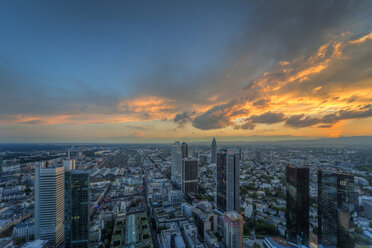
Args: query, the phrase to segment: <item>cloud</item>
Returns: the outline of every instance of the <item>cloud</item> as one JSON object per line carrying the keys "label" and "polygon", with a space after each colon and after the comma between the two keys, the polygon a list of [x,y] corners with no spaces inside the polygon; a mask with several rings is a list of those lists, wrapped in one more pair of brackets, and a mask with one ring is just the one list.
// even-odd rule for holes
{"label": "cloud", "polygon": [[215,106],[207,111],[196,117],[194,119],[192,122],[193,126],[197,128],[202,130],[217,129],[226,127],[233,124],[233,120],[240,117],[245,116],[250,110],[243,108],[245,104],[237,102],[239,100],[234,100],[224,104]]}
{"label": "cloud", "polygon": [[372,39],[372,32],[368,34],[359,38],[359,39],[349,41],[350,44],[358,44],[366,42],[368,40]]}
{"label": "cloud", "polygon": [[305,116],[304,114],[300,114],[298,115],[294,115],[290,117],[286,120],[286,125],[292,127],[298,128],[303,127],[308,127],[312,126],[321,122],[321,119],[316,117]]}
{"label": "cloud", "polygon": [[271,99],[261,99],[257,101],[252,104],[252,106],[259,108],[264,108],[269,106],[270,100]]}
{"label": "cloud", "polygon": [[186,112],[183,112],[181,113],[176,114],[174,118],[173,117],[173,122],[178,123],[176,124],[180,127],[183,127],[186,123],[191,121],[192,120],[191,115],[193,115]]}
{"label": "cloud", "polygon": [[266,113],[259,115],[253,115],[246,119],[246,121],[253,123],[257,123],[272,124],[276,123],[281,122],[284,120],[285,120],[285,115],[282,113],[266,112]]}
{"label": "cloud", "polygon": [[322,128],[330,128],[336,123],[340,121],[352,119],[360,119],[365,118],[372,117],[372,105],[369,104],[353,110],[347,109],[339,110],[339,111],[319,117],[306,116],[303,114],[298,115],[294,115],[290,117],[286,120],[286,125],[292,127],[297,128],[308,127],[313,126],[317,124],[323,124],[318,126]]}

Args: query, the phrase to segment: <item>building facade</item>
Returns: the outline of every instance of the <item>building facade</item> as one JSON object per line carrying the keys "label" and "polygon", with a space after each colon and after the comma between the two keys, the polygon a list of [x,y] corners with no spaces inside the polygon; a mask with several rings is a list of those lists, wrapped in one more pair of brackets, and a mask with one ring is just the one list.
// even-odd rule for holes
{"label": "building facade", "polygon": [[213,138],[211,145],[211,153],[210,157],[211,155],[210,162],[212,163],[216,163],[217,158],[216,156],[216,152],[217,146],[215,138]]}
{"label": "building facade", "polygon": [[355,210],[354,187],[354,176],[350,174],[338,171],[320,170],[319,168],[318,173],[318,244],[322,247],[354,247],[353,234],[354,236],[353,219],[353,215]]}
{"label": "building facade", "polygon": [[48,162],[39,162],[34,164],[35,168],[35,240],[37,239],[48,240],[48,247],[63,247],[64,237],[64,197],[65,175],[64,167],[52,168],[48,168]]}
{"label": "building facade", "polygon": [[237,248],[242,247],[243,229],[243,222],[244,224],[243,218],[238,212],[232,211],[230,212],[226,212],[222,217],[224,225],[224,243],[226,248]]}
{"label": "building facade", "polygon": [[239,156],[234,148],[227,150],[220,150],[217,154],[217,184],[216,205],[218,210],[222,212],[235,211],[240,212],[240,186],[239,182],[240,174],[240,162],[238,158]]}
{"label": "building facade", "polygon": [[293,243],[301,245],[308,245],[309,235],[309,167],[294,167],[288,165],[286,168],[286,221],[287,225],[286,230],[286,235],[288,240]]}
{"label": "building facade", "polygon": [[182,160],[182,191],[184,195],[193,194],[197,195],[198,191],[198,160],[196,159],[186,158]]}
{"label": "building facade", "polygon": [[183,158],[188,158],[188,144],[184,142],[181,144],[182,159]]}
{"label": "building facade", "polygon": [[65,172],[65,248],[82,248],[89,247],[90,225],[89,226],[90,221],[89,217],[90,211],[90,194],[89,173],[85,171],[81,170],[71,170]]}
{"label": "building facade", "polygon": [[171,146],[171,158],[172,164],[171,173],[171,177],[172,181],[181,183],[182,164],[182,156],[180,144],[177,140],[176,142],[175,141]]}

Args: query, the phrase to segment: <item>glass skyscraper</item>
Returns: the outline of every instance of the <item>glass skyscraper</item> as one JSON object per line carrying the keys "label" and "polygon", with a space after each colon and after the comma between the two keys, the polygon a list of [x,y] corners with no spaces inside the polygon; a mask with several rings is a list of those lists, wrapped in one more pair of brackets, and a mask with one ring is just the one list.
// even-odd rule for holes
{"label": "glass skyscraper", "polygon": [[89,242],[90,228],[89,224],[90,204],[89,173],[85,171],[81,170],[70,170],[65,173],[65,248],[82,248],[89,247]]}
{"label": "glass skyscraper", "polygon": [[198,192],[198,160],[189,158],[189,159],[186,158],[182,160],[182,191],[184,195],[188,195],[188,194],[192,193],[196,195]]}
{"label": "glass skyscraper", "polygon": [[286,224],[287,222],[286,233],[287,239],[293,243],[308,246],[309,234],[309,167],[294,167],[288,165],[286,168]]}
{"label": "glass skyscraper", "polygon": [[210,157],[211,155],[210,162],[212,163],[216,163],[216,151],[217,147],[215,138],[213,138],[211,145],[211,152]]}
{"label": "glass skyscraper", "polygon": [[228,150],[220,150],[217,154],[217,188],[216,201],[217,209],[222,212],[235,211],[240,212],[240,187],[239,183],[240,173],[240,166],[239,155],[233,148]]}
{"label": "glass skyscraper", "polygon": [[354,179],[353,175],[339,171],[319,170],[318,171],[318,241],[319,247],[337,247],[344,248],[354,247],[353,234],[354,236],[353,219],[353,214],[355,210]]}

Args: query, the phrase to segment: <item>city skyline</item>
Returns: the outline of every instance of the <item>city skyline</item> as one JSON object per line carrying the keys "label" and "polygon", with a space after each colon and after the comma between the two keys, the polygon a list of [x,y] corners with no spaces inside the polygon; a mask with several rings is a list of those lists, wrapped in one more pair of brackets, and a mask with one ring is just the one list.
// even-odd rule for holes
{"label": "city skyline", "polygon": [[195,141],[210,141],[211,136],[221,140],[255,139],[259,140],[331,138],[346,136],[372,136],[372,131],[372,74],[370,69],[372,64],[372,3],[368,1],[242,1],[226,2],[222,1],[182,2],[162,1],[158,3],[99,1],[87,4],[81,1],[59,2],[23,1],[19,2],[5,1],[0,3],[1,53],[0,72],[0,142],[128,142],[168,142],[172,140]]}

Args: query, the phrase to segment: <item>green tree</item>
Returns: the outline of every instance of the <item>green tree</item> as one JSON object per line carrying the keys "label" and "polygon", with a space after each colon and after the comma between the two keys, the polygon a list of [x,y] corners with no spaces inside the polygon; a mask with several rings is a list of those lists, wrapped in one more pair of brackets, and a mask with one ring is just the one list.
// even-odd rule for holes
{"label": "green tree", "polygon": [[260,244],[259,244],[255,242],[254,241],[253,247],[256,248],[260,248],[261,247]]}

